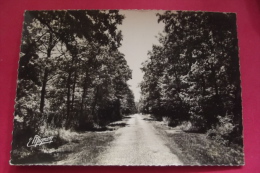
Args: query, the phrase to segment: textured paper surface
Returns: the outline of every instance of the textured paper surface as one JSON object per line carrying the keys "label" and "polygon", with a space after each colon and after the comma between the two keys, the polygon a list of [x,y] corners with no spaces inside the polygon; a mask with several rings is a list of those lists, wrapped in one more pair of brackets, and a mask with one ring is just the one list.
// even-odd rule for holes
{"label": "textured paper surface", "polygon": [[16,165],[147,165],[151,166],[186,165],[244,165],[243,151],[241,94],[236,21],[236,14],[230,13],[190,11],[135,10],[62,10],[58,11],[25,11],[18,74],[12,149],[10,163]]}

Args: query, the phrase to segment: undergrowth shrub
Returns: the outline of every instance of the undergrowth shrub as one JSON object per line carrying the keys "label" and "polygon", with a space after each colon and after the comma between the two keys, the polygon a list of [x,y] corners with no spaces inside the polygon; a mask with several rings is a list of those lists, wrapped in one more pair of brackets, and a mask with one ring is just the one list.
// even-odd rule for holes
{"label": "undergrowth shrub", "polygon": [[233,131],[235,127],[235,126],[232,120],[233,119],[232,116],[228,115],[227,115],[223,117],[219,116],[217,117],[219,122],[216,126],[212,128],[207,131],[207,136],[212,139],[224,145],[226,145],[230,144],[231,138],[230,138]]}

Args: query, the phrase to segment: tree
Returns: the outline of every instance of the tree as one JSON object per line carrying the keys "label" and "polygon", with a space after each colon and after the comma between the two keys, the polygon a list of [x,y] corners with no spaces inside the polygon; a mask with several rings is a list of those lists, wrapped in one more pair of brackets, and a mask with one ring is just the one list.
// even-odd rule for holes
{"label": "tree", "polygon": [[159,36],[160,46],[153,46],[152,50],[149,54],[149,59],[143,66],[144,76],[144,80],[141,85],[144,110],[156,115],[160,112],[161,116],[168,116],[171,120],[170,125],[175,125],[185,121],[191,121],[195,127],[204,132],[219,125],[221,117],[232,117],[232,122],[236,127],[236,134],[241,137],[242,132],[241,115],[241,94],[239,74],[239,70],[238,53],[236,31],[236,14],[228,13],[185,12],[179,11],[175,12],[168,11],[163,14],[158,14],[158,21],[165,23],[164,33]]}
{"label": "tree", "polygon": [[23,120],[23,123],[17,121],[17,127],[15,131],[23,136],[25,132],[19,130],[24,129],[29,129],[32,133],[41,131],[37,125],[52,128],[63,128],[79,130],[92,130],[97,127],[104,126],[111,122],[122,118],[124,114],[128,114],[135,109],[134,98],[126,82],[131,78],[131,71],[127,64],[123,54],[117,50],[121,46],[122,34],[117,28],[117,25],[121,24],[124,17],[119,14],[117,10],[104,10],[76,11],[71,10],[67,11],[27,11],[25,14],[25,21],[22,41],[16,104],[16,116]]}

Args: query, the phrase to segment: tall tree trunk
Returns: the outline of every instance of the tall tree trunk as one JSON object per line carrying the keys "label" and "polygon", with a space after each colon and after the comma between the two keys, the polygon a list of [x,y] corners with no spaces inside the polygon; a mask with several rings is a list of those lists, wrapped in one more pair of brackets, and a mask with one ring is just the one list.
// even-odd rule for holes
{"label": "tall tree trunk", "polygon": [[96,116],[95,113],[95,109],[97,104],[99,91],[99,86],[97,86],[94,100],[92,106],[92,111],[91,111],[93,118],[93,119],[96,123],[98,120],[97,114]]}
{"label": "tall tree trunk", "polygon": [[44,109],[45,101],[46,87],[48,75],[48,71],[47,68],[45,68],[44,73],[42,85],[41,92],[40,108],[40,112],[43,113]]}
{"label": "tall tree trunk", "polygon": [[[45,102],[46,88],[48,77],[48,72],[49,74],[47,67],[45,67],[44,72],[44,74],[42,84],[41,93],[40,108],[40,112],[43,113],[44,111]],[[53,39],[52,33],[50,33],[49,43],[48,44],[47,55],[46,59],[49,59],[51,55],[51,52],[54,46],[52,43]]]}
{"label": "tall tree trunk", "polygon": [[75,91],[76,82],[77,78],[77,73],[75,70],[74,75],[73,83],[72,92],[72,96],[71,107],[73,110],[74,105]]}
{"label": "tall tree trunk", "polygon": [[70,99],[71,95],[71,78],[73,71],[73,69],[74,61],[76,57],[74,56],[72,56],[72,58],[71,67],[69,69],[67,83],[66,85],[67,89],[67,112],[66,121],[66,125],[65,125],[67,129],[69,128],[71,121],[70,113],[71,107],[71,103]]}
{"label": "tall tree trunk", "polygon": [[88,75],[88,68],[87,68],[85,73],[85,77],[83,85],[83,91],[81,100],[80,111],[80,116],[83,117],[83,110],[84,100],[88,86],[87,87],[87,83],[88,79],[87,81]]}
{"label": "tall tree trunk", "polygon": [[80,109],[80,115],[82,118],[83,114],[83,111],[84,99],[86,91],[86,87],[83,87],[83,91],[81,100]]}
{"label": "tall tree trunk", "polygon": [[66,85],[67,89],[67,110],[66,125],[67,130],[70,124],[70,100],[71,92],[70,81],[72,73],[72,69],[71,71],[70,69],[67,81],[67,87]]}

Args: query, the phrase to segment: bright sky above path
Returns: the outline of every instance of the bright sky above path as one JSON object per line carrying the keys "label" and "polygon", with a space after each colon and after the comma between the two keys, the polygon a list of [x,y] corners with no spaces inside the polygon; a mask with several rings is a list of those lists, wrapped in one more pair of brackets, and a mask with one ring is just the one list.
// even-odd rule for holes
{"label": "bright sky above path", "polygon": [[119,13],[124,15],[125,19],[123,20],[123,24],[118,26],[118,29],[122,30],[123,40],[122,45],[119,49],[124,55],[125,53],[125,58],[129,66],[132,71],[132,80],[129,80],[128,83],[133,92],[135,97],[135,101],[139,101],[140,95],[140,87],[138,87],[143,78],[143,74],[140,68],[142,67],[141,63],[148,59],[147,52],[152,49],[152,44],[159,44],[157,37],[159,33],[162,33],[164,25],[162,22],[158,23],[158,18],[155,13],[160,13],[163,11],[156,11],[148,10],[150,11],[142,10],[123,10]]}

